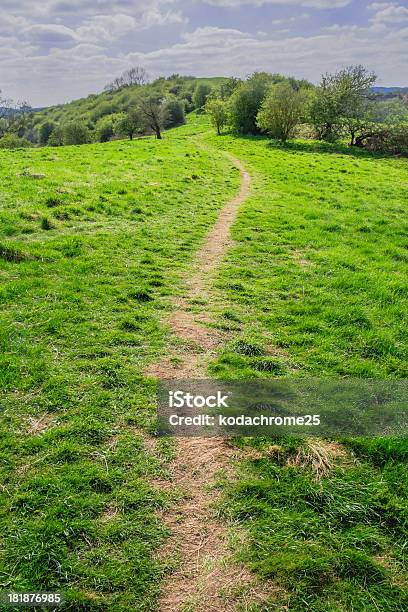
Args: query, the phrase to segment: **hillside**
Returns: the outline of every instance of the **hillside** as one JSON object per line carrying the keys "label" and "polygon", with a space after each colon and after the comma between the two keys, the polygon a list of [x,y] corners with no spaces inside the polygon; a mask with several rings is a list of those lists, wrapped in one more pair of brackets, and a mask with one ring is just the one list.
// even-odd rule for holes
{"label": "hillside", "polygon": [[215,600],[219,610],[272,610],[358,612],[407,609],[406,531],[408,518],[407,440],[391,438],[309,442],[298,438],[220,440],[155,437],[157,380],[166,372],[236,380],[310,376],[407,379],[408,301],[405,209],[407,160],[372,154],[336,144],[297,140],[283,146],[262,137],[215,136],[204,117],[193,114],[186,125],[167,132],[165,138],[0,152],[2,206],[0,214],[1,342],[2,422],[0,508],[1,535],[0,560],[8,588],[18,591],[63,591],[68,611],[150,612],[182,598],[183,608],[200,612]]}
{"label": "hillside", "polygon": [[58,124],[73,121],[82,121],[92,126],[105,115],[125,112],[128,108],[135,96],[139,94],[159,91],[163,93],[184,101],[187,109],[192,111],[192,97],[197,84],[204,83],[212,87],[218,86],[226,78],[222,77],[204,78],[174,76],[167,78],[160,78],[149,84],[140,86],[126,86],[114,91],[105,91],[98,94],[92,94],[87,97],[64,104],[46,108],[36,112],[34,122],[36,126],[46,121],[52,121]]}

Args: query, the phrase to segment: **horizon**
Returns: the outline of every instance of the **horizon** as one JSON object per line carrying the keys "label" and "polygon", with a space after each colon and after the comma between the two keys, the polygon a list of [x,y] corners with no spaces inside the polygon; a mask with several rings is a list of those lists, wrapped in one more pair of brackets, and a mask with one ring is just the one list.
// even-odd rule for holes
{"label": "horizon", "polygon": [[[45,107],[58,105],[101,92],[107,83],[133,65],[145,66],[152,79],[177,73],[205,77],[219,75],[244,77],[256,70],[281,73],[318,82],[321,74],[352,64],[364,64],[378,75],[378,87],[408,87],[400,77],[406,73],[404,57],[408,49],[408,1],[376,2],[369,0],[207,0],[152,0],[147,7],[141,0],[100,0],[97,4],[88,0],[45,0],[39,7],[26,0],[3,0],[0,28],[0,88],[6,97],[27,101],[34,107]],[[378,41],[387,52],[378,52]]]}

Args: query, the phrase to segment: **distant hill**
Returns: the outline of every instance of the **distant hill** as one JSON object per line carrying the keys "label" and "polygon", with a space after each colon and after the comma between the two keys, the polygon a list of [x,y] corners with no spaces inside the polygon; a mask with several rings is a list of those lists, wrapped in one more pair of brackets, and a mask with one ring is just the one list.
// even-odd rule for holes
{"label": "distant hill", "polygon": [[372,88],[372,90],[376,93],[390,94],[393,93],[403,94],[408,93],[408,87],[383,87],[377,86]]}

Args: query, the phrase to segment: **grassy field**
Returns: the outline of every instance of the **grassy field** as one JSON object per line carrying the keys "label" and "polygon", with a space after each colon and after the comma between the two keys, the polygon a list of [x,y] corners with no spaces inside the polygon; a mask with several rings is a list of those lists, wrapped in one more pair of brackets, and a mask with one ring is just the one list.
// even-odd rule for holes
{"label": "grassy field", "polygon": [[[232,233],[235,241],[216,280],[213,309],[218,327],[230,336],[209,368],[211,376],[225,378],[292,376],[407,378],[407,220],[407,160],[375,157],[337,146],[300,142],[278,148],[263,138],[212,137],[203,118],[192,124],[168,133],[162,143],[149,139],[87,146],[0,153],[0,256],[2,432],[0,451],[1,584],[4,589],[65,591],[69,610],[153,610],[164,568],[153,556],[166,534],[158,513],[173,502],[171,495],[152,486],[155,479],[166,477],[173,446],[164,438],[154,453],[146,441],[154,410],[154,383],[141,375],[146,365],[165,353],[168,332],[160,321],[170,308],[169,297],[178,293],[195,253],[224,202],[238,189],[238,172],[220,152],[226,149],[243,161],[253,178],[251,197],[244,203]],[[236,556],[273,585],[270,603],[250,609],[331,612],[401,611],[407,607],[406,536],[408,525],[407,441],[403,440],[348,440],[325,447],[329,466],[319,475],[311,468],[316,450],[298,440],[237,441],[247,457],[239,465],[239,478],[225,485],[223,516],[231,523]]]}
{"label": "grassy field", "polygon": [[[261,138],[246,139],[227,137],[211,138],[212,145],[231,151],[245,163],[255,180],[252,197],[243,205],[233,232],[236,244],[230,251],[218,279],[218,327],[231,330],[231,339],[210,367],[212,376],[230,378],[289,376],[407,378],[408,318],[408,224],[406,219],[408,166],[406,160],[376,157],[333,145],[298,142],[280,148]],[[246,534],[244,546],[237,547],[237,555],[264,578],[272,579],[280,588],[267,609],[302,611],[399,611],[408,607],[406,554],[408,519],[407,439],[345,440],[342,445],[306,444],[298,440],[241,440],[240,444],[250,455],[242,463],[238,480],[226,489],[225,515]],[[321,453],[331,467],[318,474],[311,468]]]}
{"label": "grassy field", "polygon": [[150,139],[90,146],[0,153],[0,190],[1,360],[0,529],[2,533],[0,583],[4,589],[65,591],[69,610],[152,610],[162,568],[151,556],[165,534],[156,512],[169,503],[169,496],[149,486],[149,480],[166,477],[166,463],[172,450],[164,439],[153,454],[144,443],[143,430],[150,426],[154,412],[154,384],[142,377],[144,366],[164,350],[166,331],[160,322],[170,294],[177,292],[180,279],[222,204],[237,188],[238,174],[228,161],[193,145],[187,128],[169,135],[161,144]]}

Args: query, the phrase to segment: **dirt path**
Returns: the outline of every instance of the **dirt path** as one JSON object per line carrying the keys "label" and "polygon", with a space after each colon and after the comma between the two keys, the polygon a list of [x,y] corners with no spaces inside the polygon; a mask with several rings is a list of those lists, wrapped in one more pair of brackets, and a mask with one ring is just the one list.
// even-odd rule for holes
{"label": "dirt path", "polygon": [[212,282],[216,269],[221,262],[226,251],[232,243],[230,236],[230,229],[235,219],[238,210],[249,194],[251,178],[241,162],[228,154],[233,164],[241,171],[241,185],[239,193],[224,206],[215,224],[207,236],[203,245],[196,256],[191,277],[187,279],[184,295],[174,300],[175,309],[167,321],[170,326],[174,337],[173,348],[168,358],[157,364],[152,364],[146,374],[160,378],[198,378],[206,375],[206,367],[217,347],[222,341],[222,335],[208,325],[211,321],[206,312],[205,304],[211,300]]}
{"label": "dirt path", "polygon": [[[172,534],[161,554],[161,558],[176,559],[179,563],[163,585],[159,608],[162,612],[203,610],[220,612],[235,609],[238,602],[242,603],[259,598],[253,586],[253,578],[244,567],[234,564],[230,557],[225,528],[215,515],[214,505],[217,500],[216,480],[220,473],[229,474],[235,451],[225,440],[216,438],[180,438],[177,444],[176,456],[171,466],[173,484],[183,491],[183,499],[164,519]],[[210,301],[212,283],[215,272],[231,243],[230,230],[240,206],[248,196],[250,187],[250,176],[240,161],[228,155],[241,174],[241,185],[239,193],[225,205],[197,255],[184,295],[174,301],[175,309],[168,320],[173,336],[171,354],[161,362],[150,367],[147,374],[154,377],[180,379],[205,377],[207,365],[223,339],[222,334],[208,325],[211,321],[207,313],[205,304]]]}

